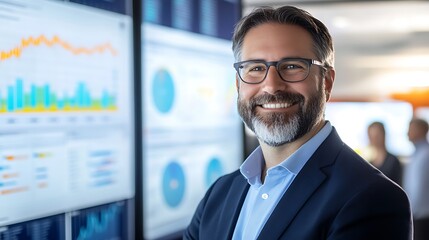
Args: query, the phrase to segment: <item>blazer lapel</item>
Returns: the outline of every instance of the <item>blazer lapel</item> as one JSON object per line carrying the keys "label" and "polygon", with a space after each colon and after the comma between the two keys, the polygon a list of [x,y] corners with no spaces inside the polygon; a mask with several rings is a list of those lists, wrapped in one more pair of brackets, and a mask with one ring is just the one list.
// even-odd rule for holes
{"label": "blazer lapel", "polygon": [[224,232],[227,235],[218,239],[232,239],[235,228],[239,215],[250,185],[247,182],[245,178],[241,174],[233,180],[231,187],[231,192],[226,200],[227,204],[227,207],[224,212],[226,214],[221,218],[225,221],[221,224],[224,226],[228,226],[228,230]]}
{"label": "blazer lapel", "polygon": [[334,128],[331,133],[309,160],[280,200],[278,204],[264,226],[259,235],[258,239],[279,239],[282,234],[287,228],[295,216],[299,211],[306,201],[312,194],[322,183],[326,177],[326,174],[320,169],[325,166],[330,165],[335,161],[335,156],[338,152],[337,148],[343,144],[336,132]]}

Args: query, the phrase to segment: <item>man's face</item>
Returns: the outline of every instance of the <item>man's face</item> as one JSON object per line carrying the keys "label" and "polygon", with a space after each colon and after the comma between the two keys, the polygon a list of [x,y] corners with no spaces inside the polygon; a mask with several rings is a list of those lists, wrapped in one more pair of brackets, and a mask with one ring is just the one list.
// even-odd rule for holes
{"label": "man's face", "polygon": [[[238,110],[244,122],[256,135],[262,141],[271,146],[279,146],[296,140],[311,130],[313,126],[323,120],[323,115],[325,103],[329,98],[333,83],[334,73],[332,69],[328,69],[326,77],[322,78],[320,67],[312,65],[308,76],[304,81],[292,83],[286,82],[281,79],[274,67],[270,67],[267,77],[262,83],[256,84],[243,83],[237,75],[236,80],[238,92]],[[288,57],[308,58],[318,60],[313,52],[313,44],[311,35],[302,28],[294,25],[290,25],[271,23],[265,23],[250,30],[244,38],[241,61],[258,59],[268,61],[276,61]]]}
{"label": "man's face", "polygon": [[411,122],[409,125],[408,132],[408,138],[410,142],[415,143],[425,137],[423,136],[422,135],[422,131],[416,123]]}
{"label": "man's face", "polygon": [[368,128],[368,138],[371,145],[377,147],[384,147],[385,143],[383,142],[385,141],[384,136],[382,129],[380,129],[380,127],[376,125],[375,125]]}

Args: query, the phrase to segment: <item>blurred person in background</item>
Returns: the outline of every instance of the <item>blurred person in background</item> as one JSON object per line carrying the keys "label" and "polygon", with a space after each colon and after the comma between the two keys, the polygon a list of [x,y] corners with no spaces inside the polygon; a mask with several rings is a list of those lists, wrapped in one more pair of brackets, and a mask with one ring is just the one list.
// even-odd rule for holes
{"label": "blurred person in background", "polygon": [[427,138],[428,128],[429,130],[428,124],[424,119],[415,118],[410,121],[408,133],[409,142],[412,142],[415,147],[415,151],[411,156],[405,168],[403,185],[404,189],[408,195],[410,200],[414,221],[414,232],[415,240],[429,240],[429,144]]}
{"label": "blurred person in background", "polygon": [[385,175],[400,186],[402,183],[402,171],[403,171],[401,163],[398,158],[394,155],[387,151],[386,144],[386,133],[385,128],[383,123],[377,121],[372,123],[368,126],[367,130],[370,152],[367,160],[373,165],[377,168]]}
{"label": "blurred person in background", "polygon": [[236,61],[236,85],[238,93],[237,108],[244,123],[255,133],[260,145],[249,156],[237,171],[221,177],[209,188],[198,206],[192,219],[182,239],[223,240],[285,239],[290,240],[410,240],[412,232],[412,220],[409,202],[404,191],[363,159],[343,142],[330,122],[324,119],[325,105],[331,96],[335,75],[332,37],[324,24],[304,10],[291,6],[277,8],[264,7],[256,9],[237,24],[233,35],[233,50]]}

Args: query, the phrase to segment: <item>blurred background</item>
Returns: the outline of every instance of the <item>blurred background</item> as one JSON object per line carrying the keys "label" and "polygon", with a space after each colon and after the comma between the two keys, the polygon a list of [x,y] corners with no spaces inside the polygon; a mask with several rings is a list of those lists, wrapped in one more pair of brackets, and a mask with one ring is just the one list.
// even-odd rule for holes
{"label": "blurred background", "polygon": [[312,1],[281,1],[271,1],[245,0],[244,13],[251,11],[255,6],[266,5],[278,6],[284,4],[291,4],[303,7],[326,24],[334,38],[336,57],[337,80],[335,84],[334,97],[340,100],[363,100],[367,101],[406,100],[411,102],[417,107],[425,105],[424,98],[420,99],[415,95],[423,94],[423,89],[428,86],[428,64],[427,55],[429,50],[426,43],[429,36],[429,15],[425,14],[429,6],[426,1],[332,1],[328,0]]}
{"label": "blurred background", "polygon": [[413,116],[429,119],[429,1],[377,1],[303,0],[299,1],[227,0],[37,0],[0,0],[0,157],[0,239],[179,239],[204,193],[218,177],[236,170],[258,143],[252,133],[244,127],[236,111],[235,73],[232,64],[231,37],[235,23],[254,8],[260,6],[293,5],[304,8],[327,25],[334,39],[336,77],[332,98],[326,108],[326,119],[333,123],[344,142],[370,161],[367,128],[371,122],[380,121],[386,126],[386,147],[405,165],[414,149],[407,136],[408,124]]}

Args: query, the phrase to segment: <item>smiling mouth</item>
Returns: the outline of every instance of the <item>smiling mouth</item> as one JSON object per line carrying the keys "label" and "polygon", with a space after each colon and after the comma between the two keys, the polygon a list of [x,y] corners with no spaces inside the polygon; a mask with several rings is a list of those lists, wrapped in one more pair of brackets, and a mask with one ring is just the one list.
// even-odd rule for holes
{"label": "smiling mouth", "polygon": [[260,105],[262,108],[267,109],[278,109],[287,108],[295,104],[296,103],[266,103],[268,104],[264,104]]}

